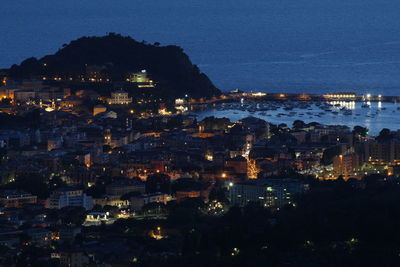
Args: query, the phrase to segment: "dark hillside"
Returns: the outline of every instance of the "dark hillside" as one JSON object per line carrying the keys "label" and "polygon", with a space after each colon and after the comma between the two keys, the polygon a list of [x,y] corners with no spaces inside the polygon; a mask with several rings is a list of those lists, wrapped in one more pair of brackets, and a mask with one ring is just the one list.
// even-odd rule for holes
{"label": "dark hillside", "polygon": [[153,45],[135,41],[134,39],[111,33],[103,37],[82,37],[67,44],[55,54],[46,56],[40,59],[32,58],[27,59],[19,65],[14,65],[6,71],[10,79],[26,79],[38,77],[59,77],[64,81],[72,80],[77,81],[86,74],[87,66],[102,66],[102,74],[113,82],[124,82],[129,73],[137,72],[145,68],[157,85],[157,89],[161,94],[176,97],[180,97],[187,94],[191,97],[208,97],[221,93],[212,83],[205,74],[201,73],[197,66],[193,64],[180,46],[160,46],[157,42]]}

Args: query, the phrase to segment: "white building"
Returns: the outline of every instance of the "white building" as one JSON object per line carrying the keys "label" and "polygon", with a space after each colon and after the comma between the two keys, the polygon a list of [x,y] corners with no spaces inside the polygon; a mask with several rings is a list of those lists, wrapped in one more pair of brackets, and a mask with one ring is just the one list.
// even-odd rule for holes
{"label": "white building", "polygon": [[92,197],[85,194],[82,189],[74,188],[76,187],[68,187],[64,188],[60,188],[54,191],[51,196],[47,200],[46,207],[52,209],[61,209],[68,206],[83,207],[87,210],[91,210],[93,207]]}

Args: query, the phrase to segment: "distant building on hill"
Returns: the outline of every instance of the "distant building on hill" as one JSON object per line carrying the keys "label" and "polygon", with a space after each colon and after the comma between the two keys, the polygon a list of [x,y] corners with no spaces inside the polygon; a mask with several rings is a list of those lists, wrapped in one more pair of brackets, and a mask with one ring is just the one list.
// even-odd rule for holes
{"label": "distant building on hill", "polygon": [[35,196],[29,193],[23,191],[15,190],[2,190],[4,191],[0,191],[0,201],[3,206],[7,208],[20,208],[25,205],[28,204],[36,204],[37,200],[37,196]]}
{"label": "distant building on hill", "polygon": [[75,187],[67,187],[61,188],[55,190],[47,200],[46,207],[52,209],[61,209],[68,206],[83,207],[87,210],[91,210],[93,206],[92,198],[84,193],[83,190]]}
{"label": "distant building on hill", "polygon": [[111,92],[111,97],[107,99],[108,104],[113,105],[127,105],[132,103],[132,99],[133,98],[129,97],[128,93],[122,90],[120,90],[112,93]]}
{"label": "distant building on hill", "polygon": [[133,192],[138,192],[142,194],[145,193],[145,184],[142,182],[137,180],[127,179],[122,179],[114,182],[106,186],[106,193],[109,195],[116,195],[120,196]]}
{"label": "distant building on hill", "polygon": [[176,200],[179,202],[187,198],[197,198],[201,197],[201,192],[198,190],[181,190],[176,192]]}
{"label": "distant building on hill", "polygon": [[96,105],[93,109],[93,116],[95,116],[100,113],[106,112],[107,110],[107,108],[101,105]]}
{"label": "distant building on hill", "polygon": [[85,79],[86,81],[95,82],[108,82],[109,80],[107,76],[105,74],[106,67],[104,66],[93,65],[89,65],[87,66],[86,67],[86,72]]}
{"label": "distant building on hill", "polygon": [[140,196],[132,197],[131,200],[131,208],[135,211],[140,211],[146,204],[153,203],[160,203],[165,204],[170,200],[170,196],[168,194],[157,192],[158,193],[146,194]]}
{"label": "distant building on hill", "polygon": [[153,81],[148,77],[148,74],[146,70],[142,70],[142,71],[134,73],[129,74],[127,79],[126,79],[127,81],[132,83],[136,83],[139,88],[144,87],[154,87]]}
{"label": "distant building on hill", "polygon": [[295,179],[261,179],[257,180],[252,180],[231,184],[228,189],[228,196],[233,206],[245,206],[250,202],[258,204],[265,207],[277,208],[293,204],[294,196],[300,194],[307,192],[309,187],[307,184]]}

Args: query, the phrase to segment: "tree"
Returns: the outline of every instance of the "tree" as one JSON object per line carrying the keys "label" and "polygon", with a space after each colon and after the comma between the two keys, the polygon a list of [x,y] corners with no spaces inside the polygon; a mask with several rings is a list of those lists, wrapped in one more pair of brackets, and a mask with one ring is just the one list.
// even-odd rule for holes
{"label": "tree", "polygon": [[147,204],[146,204],[142,207],[142,211],[145,213],[150,214],[159,214],[166,213],[166,205],[162,203],[156,202],[151,202]]}
{"label": "tree", "polygon": [[379,136],[376,137],[376,140],[381,141],[385,141],[383,142],[391,140],[393,137],[393,135],[390,130],[391,129],[385,128],[380,131]]}
{"label": "tree", "polygon": [[159,173],[148,175],[145,186],[146,190],[146,193],[154,193],[159,192],[169,194],[171,193],[171,180],[169,176],[165,174]]}
{"label": "tree", "polygon": [[172,185],[172,192],[174,192],[184,190],[200,190],[201,188],[201,183],[196,180],[192,178],[182,178],[175,180],[173,184]]}
{"label": "tree", "polygon": [[60,212],[62,219],[63,223],[66,224],[71,224],[81,226],[84,221],[86,216],[86,212],[85,208],[81,207],[77,207],[69,206],[61,209]]}
{"label": "tree", "polygon": [[206,206],[201,198],[187,198],[178,203],[168,203],[168,207],[170,211],[168,218],[172,223],[176,223],[178,225],[192,224],[198,221],[199,217],[202,215],[201,210]]}
{"label": "tree", "polygon": [[293,128],[304,128],[306,125],[304,121],[300,120],[295,120],[293,123]]}
{"label": "tree", "polygon": [[56,174],[58,175],[51,176],[49,183],[49,190],[52,191],[58,188],[67,186],[67,184],[62,180],[60,175]]}
{"label": "tree", "polygon": [[8,105],[11,104],[12,99],[10,98],[3,98],[0,102],[2,104]]}
{"label": "tree", "polygon": [[278,127],[284,129],[282,128],[287,128],[287,124],[283,123],[282,123],[278,125]]}
{"label": "tree", "polygon": [[202,122],[206,131],[221,130],[225,130],[228,126],[230,124],[230,120],[227,118],[217,118],[213,116],[209,116],[211,117],[206,117]]}
{"label": "tree", "polygon": [[217,182],[210,191],[209,198],[210,201],[215,200],[219,202],[226,203],[230,202],[229,201],[226,195],[226,188],[222,187],[221,183],[219,182]]}
{"label": "tree", "polygon": [[[56,74],[60,77],[73,77],[73,81],[65,80],[54,82],[61,86],[67,86],[73,90],[89,88],[105,96],[109,91],[109,82],[102,82],[95,85],[78,80],[81,75],[85,75],[87,66],[93,65],[104,66],[104,73],[111,81],[124,83],[128,73],[136,72],[146,68],[154,81],[156,82],[157,88],[146,88],[146,93],[150,92],[157,97],[172,100],[186,94],[194,98],[209,97],[221,94],[220,90],[216,88],[206,75],[202,73],[190,60],[180,47],[172,45],[162,46],[157,42],[153,45],[144,42],[139,42],[129,37],[125,37],[118,34],[108,34],[107,36],[97,37],[83,37],[73,41],[61,48],[57,53],[43,57],[39,60],[32,58],[26,60],[19,65],[13,65],[7,72],[9,79],[22,79],[34,76],[45,76],[50,77]],[[130,89],[129,93],[133,95],[142,92],[140,88],[128,84],[123,86]],[[81,111],[86,112],[85,108],[81,106]]]}
{"label": "tree", "polygon": [[368,129],[365,127],[359,126],[355,126],[353,129],[352,133],[355,135],[358,135],[363,137],[367,136],[368,132]]}
{"label": "tree", "polygon": [[3,186],[3,188],[8,189],[19,189],[37,196],[38,197],[42,199],[43,199],[47,198],[50,194],[49,186],[48,186],[46,177],[42,174],[31,174],[25,175],[26,174],[17,176],[15,181],[7,184]]}
{"label": "tree", "polygon": [[324,150],[323,155],[322,162],[324,165],[328,165],[333,163],[333,158],[341,153],[341,147],[339,146],[335,146],[328,148]]}
{"label": "tree", "polygon": [[122,195],[120,199],[123,200],[129,200],[133,197],[139,196],[143,193],[136,191],[132,192],[130,192],[123,195]]}
{"label": "tree", "polygon": [[31,241],[31,237],[28,235],[24,233],[20,234],[19,237],[20,243],[25,244],[25,243],[29,243]]}
{"label": "tree", "polygon": [[96,183],[96,184],[90,187],[86,190],[86,194],[95,198],[98,198],[102,196],[106,193],[105,186],[104,184],[100,183]]}

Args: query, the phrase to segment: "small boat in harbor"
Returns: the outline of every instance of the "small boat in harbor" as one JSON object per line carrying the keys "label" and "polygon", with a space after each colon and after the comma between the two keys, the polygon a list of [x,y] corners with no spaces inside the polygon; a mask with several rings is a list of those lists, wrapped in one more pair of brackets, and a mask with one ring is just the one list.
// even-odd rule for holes
{"label": "small boat in harbor", "polygon": [[370,105],[368,103],[364,103],[360,106],[363,108],[370,108]]}

